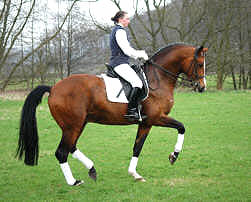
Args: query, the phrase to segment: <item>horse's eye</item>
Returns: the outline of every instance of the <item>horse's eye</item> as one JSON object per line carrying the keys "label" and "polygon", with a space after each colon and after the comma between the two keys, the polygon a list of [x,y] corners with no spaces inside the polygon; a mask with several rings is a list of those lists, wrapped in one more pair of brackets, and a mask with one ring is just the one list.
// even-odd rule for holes
{"label": "horse's eye", "polygon": [[199,67],[203,67],[205,65],[203,64],[199,64]]}

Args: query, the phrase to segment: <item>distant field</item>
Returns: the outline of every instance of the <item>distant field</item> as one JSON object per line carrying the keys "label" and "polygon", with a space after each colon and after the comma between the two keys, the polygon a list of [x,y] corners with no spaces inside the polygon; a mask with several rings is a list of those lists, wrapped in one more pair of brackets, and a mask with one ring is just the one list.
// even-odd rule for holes
{"label": "distant field", "polygon": [[241,91],[215,92],[211,91],[201,94],[190,92],[179,92],[175,94],[175,105],[170,115],[185,124],[186,132],[183,150],[174,166],[170,165],[168,158],[169,153],[173,151],[177,136],[176,130],[157,127],[152,129],[146,141],[138,163],[138,172],[147,179],[147,183],[135,182],[127,173],[129,163],[136,133],[136,126],[108,126],[93,124],[88,124],[78,143],[78,148],[94,161],[98,174],[98,179],[96,183],[89,179],[86,169],[75,159],[69,156],[69,162],[75,177],[84,180],[85,184],[79,187],[69,187],[65,182],[64,178],[54,154],[60,140],[61,132],[49,112],[46,97],[38,108],[37,114],[40,140],[40,152],[39,165],[35,167],[25,166],[22,161],[18,161],[14,157],[17,145],[18,136],[19,118],[23,101],[11,100],[0,98],[0,162],[1,167],[0,178],[0,201],[116,201],[204,201],[251,201],[251,91]]}

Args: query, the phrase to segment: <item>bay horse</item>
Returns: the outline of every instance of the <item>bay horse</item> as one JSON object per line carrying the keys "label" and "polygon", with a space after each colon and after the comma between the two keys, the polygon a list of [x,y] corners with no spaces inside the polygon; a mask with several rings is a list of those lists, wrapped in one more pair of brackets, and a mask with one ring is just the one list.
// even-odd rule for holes
{"label": "bay horse", "polygon": [[20,159],[25,155],[24,163],[28,165],[37,165],[39,154],[38,136],[36,118],[36,108],[40,103],[45,92],[49,92],[48,103],[51,114],[59,126],[62,130],[62,137],[55,154],[67,183],[72,186],[82,184],[83,181],[74,179],[67,159],[70,152],[74,158],[79,160],[88,170],[89,176],[95,181],[97,176],[93,161],[84,155],[76,146],[78,139],[87,123],[92,122],[101,124],[116,125],[123,125],[138,124],[138,128],[133,150],[133,154],[129,165],[128,172],[135,180],[146,181],[143,177],[137,173],[136,169],[140,152],[152,126],[156,126],[167,127],[177,129],[178,133],[177,143],[174,148],[174,152],[169,155],[169,160],[172,165],[175,162],[182,148],[184,139],[185,129],[184,125],[180,122],[168,116],[174,104],[174,89],[177,81],[182,72],[187,76],[186,80],[195,85],[200,92],[204,91],[206,87],[205,72],[205,54],[208,49],[201,46],[197,47],[181,43],[177,43],[166,46],[156,53],[146,62],[142,66],[148,80],[149,88],[149,97],[142,102],[142,113],[148,117],[141,122],[132,122],[125,118],[127,111],[127,104],[121,103],[114,103],[107,100],[105,86],[103,79],[99,76],[86,74],[80,74],[72,75],[60,81],[51,87],[43,85],[39,86],[32,90],[25,100],[22,110],[21,117],[18,146],[16,156]]}

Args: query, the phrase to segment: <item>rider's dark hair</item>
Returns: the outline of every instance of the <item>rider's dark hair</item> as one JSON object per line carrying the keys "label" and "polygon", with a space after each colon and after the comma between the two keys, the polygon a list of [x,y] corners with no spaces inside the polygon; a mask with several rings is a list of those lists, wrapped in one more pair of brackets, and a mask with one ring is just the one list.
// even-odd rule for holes
{"label": "rider's dark hair", "polygon": [[126,13],[127,15],[127,12],[123,11],[118,11],[115,15],[115,16],[110,19],[115,22],[114,23],[114,24],[118,23],[119,19],[124,17]]}

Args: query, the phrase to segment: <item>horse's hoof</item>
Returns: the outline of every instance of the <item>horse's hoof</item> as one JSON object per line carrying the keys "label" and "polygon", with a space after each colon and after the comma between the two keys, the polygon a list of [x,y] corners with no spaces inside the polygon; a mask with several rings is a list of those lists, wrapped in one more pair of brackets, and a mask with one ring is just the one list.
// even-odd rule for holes
{"label": "horse's hoof", "polygon": [[74,184],[71,186],[78,186],[84,183],[84,181],[80,180],[76,180]]}
{"label": "horse's hoof", "polygon": [[146,181],[143,177],[141,178],[136,178],[135,181],[142,182],[146,182]]}
{"label": "horse's hoof", "polygon": [[177,159],[175,155],[172,153],[169,155],[169,160],[172,166],[174,164]]}
{"label": "horse's hoof", "polygon": [[93,166],[89,171],[88,173],[90,178],[94,180],[96,183],[97,175],[96,170]]}
{"label": "horse's hoof", "polygon": [[135,171],[128,171],[129,175],[133,176],[134,180],[137,181],[142,182],[146,182],[146,180]]}

